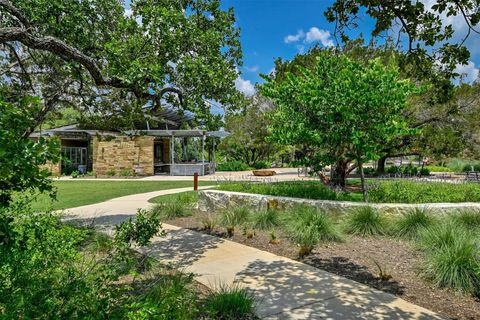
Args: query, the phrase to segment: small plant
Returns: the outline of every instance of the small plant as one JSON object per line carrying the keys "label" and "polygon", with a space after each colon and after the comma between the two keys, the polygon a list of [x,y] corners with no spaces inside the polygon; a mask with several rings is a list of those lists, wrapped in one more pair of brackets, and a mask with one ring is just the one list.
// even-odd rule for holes
{"label": "small plant", "polygon": [[85,175],[89,177],[96,177],[96,173],[93,171],[88,171]]}
{"label": "small plant", "polygon": [[460,212],[459,214],[452,216],[453,221],[458,224],[470,230],[478,230],[480,227],[480,210],[476,209],[468,209]]}
{"label": "small plant", "polygon": [[246,289],[241,288],[237,285],[228,286],[222,285],[217,292],[212,293],[209,297],[207,297],[204,303],[204,309],[209,318],[218,319],[226,319],[230,320],[239,319],[254,319],[255,306],[256,302],[252,293]]}
{"label": "small plant", "polygon": [[273,229],[270,233],[270,239],[269,243],[272,244],[277,244],[279,243],[279,239],[278,241],[276,233]]}
{"label": "small plant", "polygon": [[212,215],[208,214],[206,215],[201,217],[201,221],[203,228],[203,230],[210,232],[213,231],[216,226],[217,222],[216,217]]}
{"label": "small plant", "polygon": [[385,234],[386,226],[386,221],[384,217],[374,208],[369,206],[361,206],[350,211],[346,218],[345,223],[345,230],[347,233],[360,235],[363,236],[381,235]]}
{"label": "small plant", "polygon": [[321,241],[340,241],[341,237],[334,224],[334,222],[328,214],[315,208],[307,206],[297,206],[289,210],[289,213],[287,227],[287,232],[292,240],[298,245],[300,246],[299,252],[299,256],[302,257],[311,253],[316,245]]}
{"label": "small plant", "polygon": [[116,171],[113,169],[109,169],[106,173],[107,176],[112,177],[116,175]]}
{"label": "small plant", "polygon": [[280,223],[279,214],[278,210],[274,209],[268,209],[270,210],[265,210],[258,212],[253,215],[253,226],[258,229],[262,230],[266,230],[271,229],[278,226]]}
{"label": "small plant", "polygon": [[425,168],[421,168],[420,171],[419,170],[421,176],[429,176],[430,174],[430,170],[428,168],[424,167]]}
{"label": "small plant", "polygon": [[389,281],[391,278],[392,280],[392,275],[386,271],[386,268],[382,268],[380,264],[374,259],[373,260],[373,261],[376,266],[378,270],[380,280],[385,281]]}
{"label": "small plant", "polygon": [[73,171],[72,170],[71,177],[75,179],[79,177],[80,175],[79,171],[75,171],[77,170]]}
{"label": "small plant", "polygon": [[186,204],[182,202],[178,201],[168,201],[158,205],[161,209],[162,214],[160,215],[165,218],[170,219],[174,219],[174,218],[191,216],[192,215],[191,208]]}
{"label": "small plant", "polygon": [[409,211],[396,221],[396,225],[394,227],[394,234],[400,237],[413,238],[418,236],[420,231],[425,228],[431,226],[434,222],[434,220],[429,213],[427,209],[423,208],[416,208]]}
{"label": "small plant", "polygon": [[133,171],[129,169],[124,169],[126,170],[122,170],[120,173],[120,176],[125,177],[131,177],[135,174],[134,173]]}
{"label": "small plant", "polygon": [[241,225],[247,222],[249,217],[251,213],[249,208],[244,206],[240,206],[242,207],[237,207],[232,209],[226,210],[223,214],[221,220],[222,225],[226,227],[228,236],[231,237],[234,235],[234,231],[236,226]]}
{"label": "small plant", "polygon": [[451,247],[455,241],[456,238],[466,233],[466,230],[460,226],[456,225],[453,221],[446,221],[440,224],[435,224],[423,230],[420,234],[420,244],[422,248],[426,251],[434,251],[440,248],[447,247]]}

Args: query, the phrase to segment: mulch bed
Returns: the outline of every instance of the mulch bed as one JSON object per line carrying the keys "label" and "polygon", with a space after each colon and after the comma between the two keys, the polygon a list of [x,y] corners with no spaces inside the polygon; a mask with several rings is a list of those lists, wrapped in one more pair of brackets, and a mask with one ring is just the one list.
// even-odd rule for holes
{"label": "mulch bed", "polygon": [[[300,261],[323,270],[351,279],[383,291],[391,293],[405,300],[454,319],[480,319],[480,300],[444,289],[435,288],[422,278],[418,266],[421,261],[421,253],[409,244],[400,240],[383,237],[376,237],[366,238],[355,236],[350,236],[340,243],[329,242],[316,247],[313,254],[299,260],[298,248],[287,239],[279,230],[276,233],[279,244],[270,244],[270,233],[256,230],[253,238],[249,239],[241,228],[235,230],[234,236],[229,238],[226,234],[224,229],[217,227],[210,234],[276,254]],[[198,217],[204,213],[195,212],[193,216],[164,221],[169,224],[205,233]],[[391,275],[391,279],[386,281],[379,278],[379,269],[376,263],[387,273]]]}

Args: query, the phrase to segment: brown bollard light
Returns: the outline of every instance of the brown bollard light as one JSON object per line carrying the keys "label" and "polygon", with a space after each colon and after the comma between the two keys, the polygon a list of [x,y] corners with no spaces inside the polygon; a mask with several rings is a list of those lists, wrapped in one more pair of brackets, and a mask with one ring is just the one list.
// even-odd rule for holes
{"label": "brown bollard light", "polygon": [[199,175],[196,171],[194,174],[194,191],[198,191],[198,177]]}

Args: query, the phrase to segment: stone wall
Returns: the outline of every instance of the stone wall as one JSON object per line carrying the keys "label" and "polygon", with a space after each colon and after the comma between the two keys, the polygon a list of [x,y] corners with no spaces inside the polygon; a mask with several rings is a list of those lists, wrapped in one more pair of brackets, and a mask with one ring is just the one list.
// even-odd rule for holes
{"label": "stone wall", "polygon": [[427,208],[438,214],[444,214],[457,212],[466,209],[475,209],[480,210],[480,203],[442,203],[420,204],[367,204],[359,202],[334,201],[326,200],[312,200],[297,198],[282,197],[234,192],[211,190],[199,191],[199,199],[198,206],[201,211],[213,211],[238,206],[248,206],[255,210],[264,210],[268,208],[277,208],[284,209],[292,206],[301,204],[324,209],[337,214],[343,214],[352,208],[369,205],[376,208],[385,213],[395,215],[401,214],[415,208]]}
{"label": "stone wall", "polygon": [[154,175],[154,137],[143,136],[137,137],[116,137],[112,140],[103,140],[96,137],[92,138],[93,161],[93,170],[98,176],[106,175],[109,171],[114,170],[118,176],[123,170],[130,170],[140,175]]}

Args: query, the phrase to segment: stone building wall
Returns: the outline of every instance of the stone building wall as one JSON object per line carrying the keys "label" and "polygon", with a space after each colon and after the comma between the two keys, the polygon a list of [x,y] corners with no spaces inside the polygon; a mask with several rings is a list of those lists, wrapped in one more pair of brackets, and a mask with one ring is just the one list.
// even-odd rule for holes
{"label": "stone building wall", "polygon": [[135,172],[139,175],[154,175],[154,137],[143,136],[137,137],[116,137],[112,140],[107,141],[97,137],[92,138],[93,162],[93,171],[100,176],[104,175],[113,170],[118,176],[122,171],[129,170]]}
{"label": "stone building wall", "polygon": [[44,165],[40,166],[40,169],[45,169],[49,171],[51,176],[60,176],[61,174],[61,162],[55,163],[55,164],[51,162],[48,162]]}

